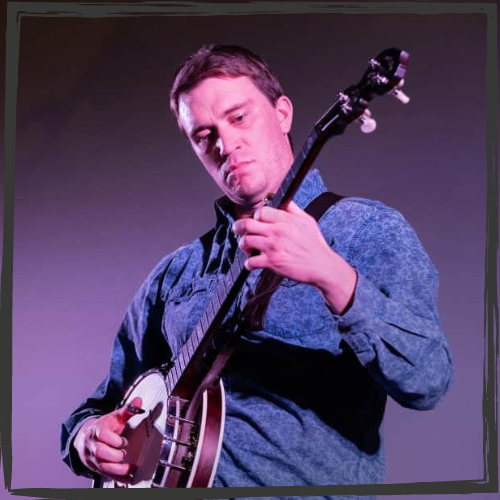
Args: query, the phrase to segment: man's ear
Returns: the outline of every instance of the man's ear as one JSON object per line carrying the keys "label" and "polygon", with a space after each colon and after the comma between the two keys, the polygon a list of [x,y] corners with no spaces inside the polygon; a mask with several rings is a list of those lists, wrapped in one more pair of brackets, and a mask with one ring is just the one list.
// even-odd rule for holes
{"label": "man's ear", "polygon": [[293,118],[293,106],[291,100],[287,96],[283,95],[276,100],[275,106],[275,111],[282,130],[284,134],[288,134],[291,130]]}

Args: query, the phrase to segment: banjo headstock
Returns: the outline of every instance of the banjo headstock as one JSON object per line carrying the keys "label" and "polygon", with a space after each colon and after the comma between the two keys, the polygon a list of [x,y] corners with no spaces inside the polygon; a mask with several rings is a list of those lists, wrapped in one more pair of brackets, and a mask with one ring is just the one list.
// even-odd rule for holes
{"label": "banjo headstock", "polygon": [[360,81],[355,85],[349,87],[338,94],[338,99],[334,104],[316,124],[315,128],[319,137],[325,140],[333,136],[341,134],[349,124],[355,121],[361,124],[361,130],[366,133],[372,132],[376,128],[376,123],[371,117],[368,105],[371,100],[379,96],[389,93],[405,104],[410,100],[400,89],[404,83],[404,78],[409,59],[409,53],[395,48],[390,48],[382,52],[375,58],[370,59],[368,67]]}

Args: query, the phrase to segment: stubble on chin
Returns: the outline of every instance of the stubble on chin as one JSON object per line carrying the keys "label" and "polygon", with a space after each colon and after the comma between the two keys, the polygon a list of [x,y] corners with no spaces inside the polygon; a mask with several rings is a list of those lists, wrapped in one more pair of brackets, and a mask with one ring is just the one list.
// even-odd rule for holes
{"label": "stubble on chin", "polygon": [[267,193],[263,194],[259,190],[254,193],[248,192],[241,190],[233,190],[228,196],[235,208],[235,211],[237,218],[248,217],[252,217],[254,212],[265,204],[265,197]]}

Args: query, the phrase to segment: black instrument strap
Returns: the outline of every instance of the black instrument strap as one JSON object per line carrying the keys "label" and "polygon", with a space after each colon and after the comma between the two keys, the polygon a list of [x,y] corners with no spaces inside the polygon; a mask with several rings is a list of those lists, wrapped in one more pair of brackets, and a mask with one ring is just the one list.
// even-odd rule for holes
{"label": "black instrument strap", "polygon": [[[263,269],[256,286],[254,295],[245,308],[242,315],[245,322],[247,322],[250,328],[255,331],[262,330],[264,326],[264,318],[266,313],[272,296],[285,277],[279,275],[268,269]],[[304,211],[313,217],[318,221],[325,214],[328,209],[339,201],[345,197],[331,192],[323,192],[309,203]]]}

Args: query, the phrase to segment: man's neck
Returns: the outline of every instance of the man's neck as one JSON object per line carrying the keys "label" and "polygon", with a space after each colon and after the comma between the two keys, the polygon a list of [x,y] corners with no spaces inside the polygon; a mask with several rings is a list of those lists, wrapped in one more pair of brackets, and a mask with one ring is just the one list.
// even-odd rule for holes
{"label": "man's neck", "polygon": [[252,218],[257,208],[250,208],[243,207],[239,205],[233,204],[233,208],[234,218],[236,220],[244,218]]}

